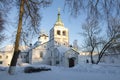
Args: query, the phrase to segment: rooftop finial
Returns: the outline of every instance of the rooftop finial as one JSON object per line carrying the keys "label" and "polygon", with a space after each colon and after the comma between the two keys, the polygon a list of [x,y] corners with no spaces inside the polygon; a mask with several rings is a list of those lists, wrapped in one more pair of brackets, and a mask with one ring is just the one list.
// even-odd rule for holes
{"label": "rooftop finial", "polygon": [[60,13],[60,8],[58,8],[58,17],[57,21],[60,22],[61,22]]}
{"label": "rooftop finial", "polygon": [[55,24],[56,26],[60,26],[64,27],[64,23],[63,25],[60,15],[60,8],[58,8],[57,20]]}

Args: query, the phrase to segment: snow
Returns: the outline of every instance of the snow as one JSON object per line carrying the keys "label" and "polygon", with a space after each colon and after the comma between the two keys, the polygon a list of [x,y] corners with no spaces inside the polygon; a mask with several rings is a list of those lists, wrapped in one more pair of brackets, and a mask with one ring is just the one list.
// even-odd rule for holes
{"label": "snow", "polygon": [[57,48],[61,55],[62,54],[63,56],[64,53],[70,49],[71,48],[69,48],[65,46],[62,45],[58,47]]}
{"label": "snow", "polygon": [[[25,65],[21,67],[17,67],[16,69],[16,73],[13,75],[9,75],[7,72],[8,68],[6,67],[7,68],[3,67],[0,67],[0,80],[120,80],[120,65],[106,64],[92,65],[94,64],[78,64],[78,65],[72,68],[58,67],[54,66],[42,65]],[[46,71],[31,73],[24,73],[23,71],[26,66],[43,67],[48,67],[52,69],[51,71]]]}

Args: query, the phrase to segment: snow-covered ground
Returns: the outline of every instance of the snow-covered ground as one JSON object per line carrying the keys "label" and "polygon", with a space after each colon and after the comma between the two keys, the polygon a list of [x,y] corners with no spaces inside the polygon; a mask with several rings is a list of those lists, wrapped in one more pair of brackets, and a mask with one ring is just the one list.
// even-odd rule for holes
{"label": "snow-covered ground", "polygon": [[72,68],[57,67],[53,66],[41,65],[33,65],[31,66],[39,67],[44,66],[48,67],[52,69],[51,71],[46,71],[31,73],[24,73],[23,71],[24,67],[17,67],[16,69],[16,73],[14,75],[10,75],[7,73],[7,69],[9,68],[0,67],[0,80],[120,80],[120,65],[106,64],[93,65],[91,64],[80,64]]}

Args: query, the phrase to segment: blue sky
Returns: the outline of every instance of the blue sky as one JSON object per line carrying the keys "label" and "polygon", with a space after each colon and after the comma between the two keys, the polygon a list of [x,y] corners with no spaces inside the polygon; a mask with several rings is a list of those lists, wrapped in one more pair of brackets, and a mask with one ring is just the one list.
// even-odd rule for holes
{"label": "blue sky", "polygon": [[[63,11],[64,7],[64,0],[53,0],[53,2],[51,6],[46,8],[42,9],[40,13],[42,16],[41,24],[40,27],[49,34],[49,30],[53,27],[57,19],[58,9],[59,7],[61,11],[60,10],[61,16],[62,22],[63,22],[65,27],[69,29],[69,40],[70,44],[72,44],[74,40],[78,40],[78,45],[81,46],[83,40],[81,35],[77,34],[80,32],[81,32],[81,24],[84,22],[85,16],[81,14],[82,15],[80,15],[76,18],[71,17],[70,14],[66,8],[65,11]],[[13,8],[9,13],[7,21],[9,22],[4,26],[8,26],[6,27],[6,31],[9,35],[8,40],[11,36],[11,34],[13,34],[15,30],[14,29],[14,28],[17,29],[17,17],[18,15],[16,9]],[[11,44],[9,40],[5,42],[4,42],[2,46],[3,48],[3,46]],[[37,38],[33,40],[33,42],[37,41]],[[16,28],[14,27],[13,29],[13,26],[16,26]]]}

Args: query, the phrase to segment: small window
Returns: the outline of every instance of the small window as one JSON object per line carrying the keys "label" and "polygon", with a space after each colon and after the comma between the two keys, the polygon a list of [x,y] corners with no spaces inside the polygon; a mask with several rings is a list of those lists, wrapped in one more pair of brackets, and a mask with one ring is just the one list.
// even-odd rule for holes
{"label": "small window", "polygon": [[59,64],[59,61],[56,61],[56,64]]}
{"label": "small window", "polygon": [[60,35],[60,30],[59,31],[58,29],[57,34]]}
{"label": "small window", "polygon": [[1,64],[4,62],[0,61],[0,65]]}
{"label": "small window", "polygon": [[58,45],[58,43],[59,42],[55,41],[55,45]]}
{"label": "small window", "polygon": [[42,59],[43,55],[43,52],[40,52],[40,56]]}
{"label": "small window", "polygon": [[8,59],[8,56],[6,56],[6,59]]}
{"label": "small window", "polygon": [[66,36],[66,31],[63,31],[63,36]]}

